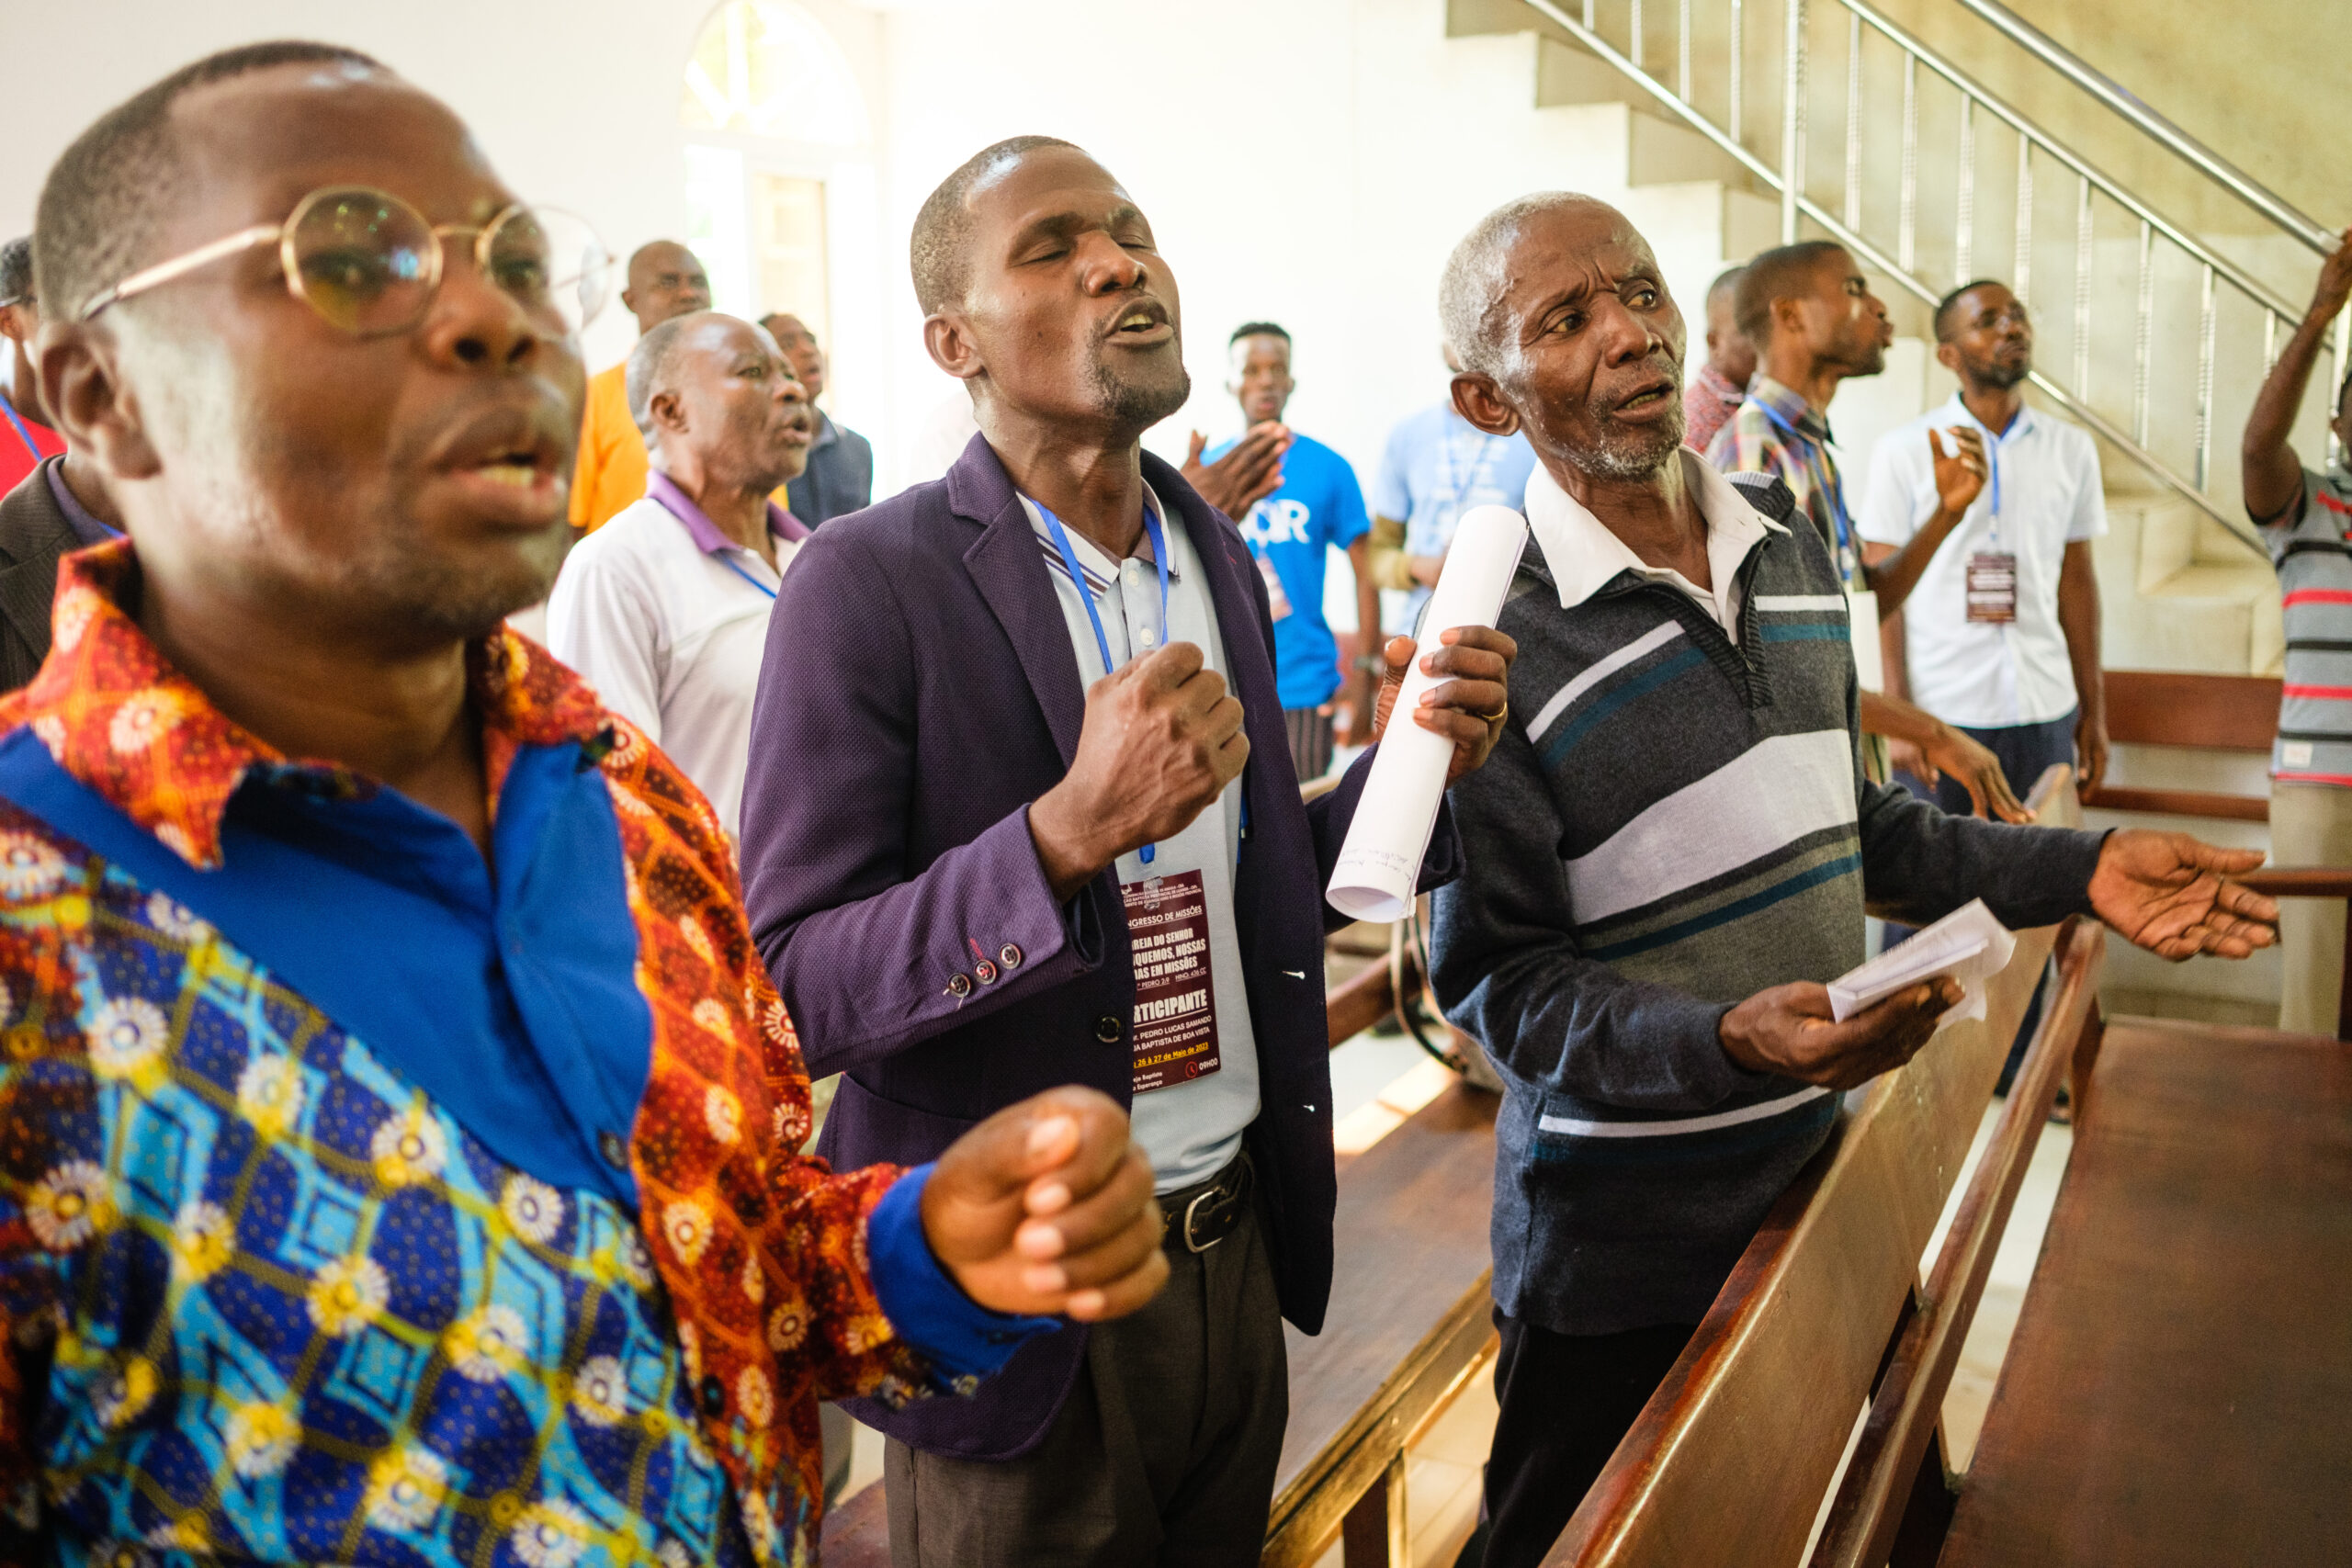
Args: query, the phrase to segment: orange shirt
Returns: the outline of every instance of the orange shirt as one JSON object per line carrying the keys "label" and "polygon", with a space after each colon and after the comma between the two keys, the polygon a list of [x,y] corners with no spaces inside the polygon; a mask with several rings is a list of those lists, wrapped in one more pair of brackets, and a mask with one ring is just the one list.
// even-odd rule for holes
{"label": "orange shirt", "polygon": [[590,533],[645,494],[649,466],[647,448],[626,403],[626,361],[590,378],[573,484],[570,499],[570,515],[573,525]]}

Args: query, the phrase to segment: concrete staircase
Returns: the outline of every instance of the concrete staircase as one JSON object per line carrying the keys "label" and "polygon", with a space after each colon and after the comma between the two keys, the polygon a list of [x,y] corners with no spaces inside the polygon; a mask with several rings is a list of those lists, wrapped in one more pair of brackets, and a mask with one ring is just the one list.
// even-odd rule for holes
{"label": "concrete staircase", "polygon": [[[1705,285],[1721,268],[1779,242],[1780,209],[1747,171],[1704,136],[1674,119],[1638,86],[1518,0],[1446,0],[1446,32],[1474,47],[1521,50],[1534,105],[1570,124],[1582,152],[1623,172],[1623,208],[1657,250],[1669,283],[1695,331]],[[2109,666],[2245,674],[2277,673],[2283,654],[2276,579],[2268,564],[2187,502],[2148,481],[2120,450],[2102,450],[2111,533],[2098,548]],[[1830,412],[1849,476],[1858,479],[1877,436],[1942,401],[1951,390],[1951,377],[1934,363],[1926,309],[1902,288],[1882,286],[1899,333],[1884,376],[1846,383]],[[2235,431],[2216,432],[2216,474],[2234,474]],[[2129,367],[2098,361],[2093,373],[2129,379]],[[2258,378],[2257,365],[2238,369]]]}

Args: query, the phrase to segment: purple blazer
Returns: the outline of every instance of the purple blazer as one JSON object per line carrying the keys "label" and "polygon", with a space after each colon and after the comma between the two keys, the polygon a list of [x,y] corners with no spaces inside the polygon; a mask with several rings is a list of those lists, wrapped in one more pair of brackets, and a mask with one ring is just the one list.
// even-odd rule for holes
{"label": "purple blazer", "polygon": [[[1026,807],[1067,773],[1082,727],[1084,686],[1045,560],[1010,479],[984,437],[976,437],[944,479],[828,524],[799,548],[775,605],[754,713],[741,846],[753,937],[794,1017],[811,1076],[843,1073],[819,1148],[838,1168],[929,1161],[986,1115],[1049,1087],[1080,1082],[1129,1103],[1134,977],[1116,873],[1108,869],[1065,906],[1049,890],[1028,831]],[[1344,922],[1321,897],[1365,777],[1367,755],[1329,795],[1302,806],[1277,696],[1264,583],[1239,533],[1165,463],[1146,453],[1145,478],[1183,521],[1204,563],[1252,752],[1243,779],[1250,811],[1235,886],[1237,925],[1261,1075],[1261,1111],[1245,1137],[1272,1214],[1272,1253],[1283,1314],[1307,1334],[1319,1329],[1330,1284],[1335,1189],[1322,946],[1325,931]],[[1036,1445],[1074,1382],[1087,1330],[1075,1325],[1032,1341],[973,1398],[928,1401],[897,1412],[859,1401],[860,1417],[920,1450],[977,1459],[1012,1459]],[[1461,852],[1449,816],[1442,816],[1423,882],[1450,880]]]}

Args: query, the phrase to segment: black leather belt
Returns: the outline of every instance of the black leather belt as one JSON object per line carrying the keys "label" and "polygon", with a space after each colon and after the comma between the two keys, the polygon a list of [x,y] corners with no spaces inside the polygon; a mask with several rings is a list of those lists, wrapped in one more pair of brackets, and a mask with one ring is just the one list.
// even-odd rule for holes
{"label": "black leather belt", "polygon": [[1225,1168],[1207,1181],[1159,1196],[1165,1222],[1163,1245],[1172,1249],[1179,1246],[1197,1255],[1230,1236],[1249,1209],[1253,1184],[1253,1172],[1247,1152],[1238,1155]]}

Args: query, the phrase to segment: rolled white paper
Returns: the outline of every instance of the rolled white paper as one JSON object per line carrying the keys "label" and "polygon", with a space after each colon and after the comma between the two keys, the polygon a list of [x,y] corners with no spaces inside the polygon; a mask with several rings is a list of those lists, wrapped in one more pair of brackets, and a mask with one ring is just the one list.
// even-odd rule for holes
{"label": "rolled white paper", "polygon": [[1439,682],[1420,670],[1420,655],[1437,649],[1442,632],[1457,626],[1492,626],[1498,617],[1527,539],[1528,526],[1520,513],[1497,504],[1476,507],[1461,519],[1419,629],[1419,650],[1403,682],[1326,893],[1330,905],[1355,919],[1394,921],[1409,908],[1454,750],[1453,742],[1416,724],[1410,716],[1423,692]]}

